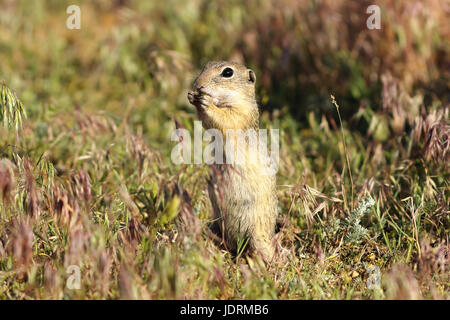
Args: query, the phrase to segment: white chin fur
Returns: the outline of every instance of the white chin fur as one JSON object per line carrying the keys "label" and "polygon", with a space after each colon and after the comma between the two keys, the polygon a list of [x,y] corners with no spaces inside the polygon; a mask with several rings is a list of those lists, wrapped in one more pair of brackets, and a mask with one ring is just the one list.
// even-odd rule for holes
{"label": "white chin fur", "polygon": [[213,102],[216,106],[221,107],[228,104],[233,104],[234,101],[239,101],[240,94],[235,91],[221,88],[220,88],[213,90],[208,89],[204,87],[201,91],[209,95],[213,98]]}

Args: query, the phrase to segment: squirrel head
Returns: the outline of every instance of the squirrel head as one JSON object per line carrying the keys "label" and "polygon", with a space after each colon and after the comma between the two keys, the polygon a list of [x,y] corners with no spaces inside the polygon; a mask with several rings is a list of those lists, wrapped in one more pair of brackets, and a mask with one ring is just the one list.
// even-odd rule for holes
{"label": "squirrel head", "polygon": [[198,77],[194,80],[194,90],[198,92],[205,93],[211,96],[214,100],[216,107],[228,107],[232,108],[242,105],[251,105],[255,104],[255,85],[256,77],[254,72],[250,69],[239,63],[223,61],[208,62]]}

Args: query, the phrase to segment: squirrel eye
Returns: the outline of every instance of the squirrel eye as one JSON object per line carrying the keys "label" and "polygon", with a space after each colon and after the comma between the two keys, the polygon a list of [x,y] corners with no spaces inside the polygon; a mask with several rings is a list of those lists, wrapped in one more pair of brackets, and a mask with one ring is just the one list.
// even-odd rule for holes
{"label": "squirrel eye", "polygon": [[233,70],[230,68],[228,67],[224,69],[221,74],[223,77],[228,78],[233,76]]}

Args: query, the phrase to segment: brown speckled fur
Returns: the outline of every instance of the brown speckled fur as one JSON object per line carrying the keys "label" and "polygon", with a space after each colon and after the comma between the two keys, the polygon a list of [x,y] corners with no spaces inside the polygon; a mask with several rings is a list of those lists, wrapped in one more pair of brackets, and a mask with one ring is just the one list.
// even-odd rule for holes
{"label": "brown speckled fur", "polygon": [[[274,254],[274,247],[272,241],[274,234],[277,215],[276,176],[262,173],[264,167],[261,162],[251,163],[246,161],[242,164],[231,164],[218,165],[219,170],[213,173],[210,179],[209,194],[214,210],[214,217],[223,229],[227,246],[231,249],[236,250],[238,234],[243,235],[246,231],[249,238],[249,249],[260,254],[266,261],[270,261]],[[226,129],[257,129],[259,124],[259,112],[255,97],[255,76],[253,71],[238,63],[221,61],[219,62],[209,62],[194,82],[194,91],[189,92],[188,99],[196,108],[205,129],[217,129],[221,131],[226,144]],[[233,77],[227,78],[222,76],[222,71],[228,67],[233,69]],[[247,151],[244,153],[247,160],[252,151]]]}

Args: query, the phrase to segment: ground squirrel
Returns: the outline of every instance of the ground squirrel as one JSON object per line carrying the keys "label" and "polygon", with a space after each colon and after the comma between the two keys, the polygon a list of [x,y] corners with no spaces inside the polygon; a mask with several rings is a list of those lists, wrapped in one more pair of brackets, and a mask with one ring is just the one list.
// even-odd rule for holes
{"label": "ground squirrel", "polygon": [[[213,208],[214,217],[222,231],[227,245],[231,250],[236,250],[238,239],[245,235],[248,240],[248,247],[252,252],[261,254],[265,261],[270,261],[274,256],[274,247],[272,240],[274,235],[277,216],[276,173],[267,174],[264,170],[265,166],[259,159],[255,162],[247,161],[256,151],[249,148],[244,153],[246,161],[242,163],[215,165],[219,170],[214,171],[211,175],[208,189]],[[230,139],[227,135],[228,129],[241,129],[244,135],[245,130],[254,129],[256,133],[259,126],[259,113],[255,95],[255,73],[243,65],[237,63],[221,61],[222,62],[209,62],[194,82],[194,90],[188,93],[189,102],[196,107],[204,129],[218,129],[222,134],[225,145]],[[224,147],[225,160],[230,156]]]}

